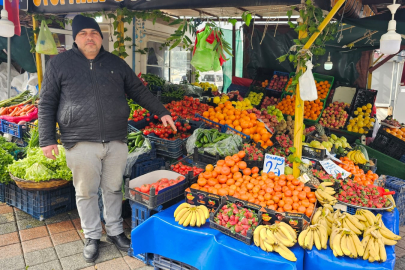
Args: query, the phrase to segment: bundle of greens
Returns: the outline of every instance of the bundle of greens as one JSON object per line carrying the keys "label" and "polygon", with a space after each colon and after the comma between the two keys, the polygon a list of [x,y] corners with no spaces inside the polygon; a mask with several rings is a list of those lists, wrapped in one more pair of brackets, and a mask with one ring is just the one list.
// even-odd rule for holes
{"label": "bundle of greens", "polygon": [[6,151],[11,154],[16,151],[20,149],[19,148],[16,144],[11,142],[7,142],[5,138],[1,136],[0,137],[0,148]]}
{"label": "bundle of greens", "polygon": [[12,164],[8,166],[8,171],[13,175],[19,178],[36,182],[45,181],[52,179],[57,179],[72,180],[72,173],[68,167],[67,167],[65,151],[63,147],[58,145],[59,154],[56,158],[56,160],[49,159],[45,157],[42,151],[39,147],[28,149],[27,153],[27,157],[21,160],[16,161]]}
{"label": "bundle of greens", "polygon": [[0,148],[0,183],[7,184],[11,181],[11,179],[7,170],[7,167],[11,164],[13,163],[14,159],[6,150]]}

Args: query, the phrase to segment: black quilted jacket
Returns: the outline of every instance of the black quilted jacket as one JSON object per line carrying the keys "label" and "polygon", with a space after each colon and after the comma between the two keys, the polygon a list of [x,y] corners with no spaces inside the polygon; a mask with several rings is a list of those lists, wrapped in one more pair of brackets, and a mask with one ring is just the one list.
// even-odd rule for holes
{"label": "black quilted jacket", "polygon": [[56,56],[49,61],[47,65],[40,95],[39,110],[39,138],[41,147],[56,144],[56,121],[59,125],[62,142],[69,144],[83,141],[100,142],[118,140],[125,140],[127,133],[128,120],[130,109],[126,100],[126,95],[151,112],[161,117],[170,114],[157,99],[142,83],[125,61],[101,48],[100,52],[94,60],[88,60],[78,49],[75,43],[73,49]]}

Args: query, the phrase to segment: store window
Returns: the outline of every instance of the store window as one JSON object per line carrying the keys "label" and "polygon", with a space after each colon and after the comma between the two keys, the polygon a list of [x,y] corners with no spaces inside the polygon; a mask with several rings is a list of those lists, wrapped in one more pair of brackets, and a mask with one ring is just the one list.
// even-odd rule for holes
{"label": "store window", "polygon": [[191,57],[191,52],[179,47],[173,48],[171,51],[167,46],[160,51],[161,43],[152,41],[149,41],[147,44],[148,49],[147,66],[147,73],[151,73],[156,75],[172,83],[179,83],[186,80],[190,83],[191,73],[191,67],[190,63]]}

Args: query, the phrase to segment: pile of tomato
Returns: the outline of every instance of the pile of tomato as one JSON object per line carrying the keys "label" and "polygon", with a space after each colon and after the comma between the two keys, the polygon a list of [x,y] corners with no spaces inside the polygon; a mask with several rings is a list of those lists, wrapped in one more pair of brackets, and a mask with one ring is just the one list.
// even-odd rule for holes
{"label": "pile of tomato", "polygon": [[[161,191],[182,181],[184,181],[185,177],[184,176],[180,176],[175,179],[162,178],[155,182],[151,184],[144,184],[139,187],[137,187],[133,188],[137,191],[147,194],[149,194],[152,187],[156,188],[155,189],[155,193],[156,195]],[[130,193],[134,196],[135,196],[135,192],[131,190]]]}
{"label": "pile of tomato", "polygon": [[175,122],[176,127],[178,131],[174,131],[168,124],[166,127],[162,124],[160,123],[158,124],[150,123],[143,129],[142,130],[144,135],[149,135],[153,133],[153,134],[162,139],[170,140],[183,139],[188,138],[191,134],[190,135],[191,130],[191,126],[187,123],[182,124],[181,122]]}
{"label": "pile of tomato", "polygon": [[172,170],[183,175],[185,175],[190,171],[194,172],[193,173],[193,176],[199,175],[200,173],[204,171],[204,169],[199,168],[195,166],[190,166],[186,165],[181,162],[178,163],[174,165],[171,165],[171,170]]}
{"label": "pile of tomato", "polygon": [[201,115],[204,111],[208,110],[209,106],[206,104],[200,103],[200,101],[198,98],[194,98],[185,96],[183,101],[172,101],[172,102],[165,105],[166,109],[170,111],[172,116],[178,116],[184,119],[197,121],[201,119],[195,118],[195,114],[197,113]]}

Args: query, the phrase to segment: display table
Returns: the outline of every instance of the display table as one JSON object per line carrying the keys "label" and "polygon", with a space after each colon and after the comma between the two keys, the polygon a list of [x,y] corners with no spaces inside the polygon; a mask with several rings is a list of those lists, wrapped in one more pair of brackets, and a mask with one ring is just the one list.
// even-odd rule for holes
{"label": "display table", "polygon": [[[328,243],[328,249],[319,251],[315,248],[309,251],[305,249],[304,269],[319,270],[337,270],[364,269],[371,270],[394,269],[396,256],[395,255],[395,246],[386,246],[387,257],[387,261],[383,263],[370,263],[362,259],[354,259],[347,257],[340,257],[336,258],[333,254],[332,250],[329,247],[329,240]],[[393,212],[382,212],[382,219],[386,227],[392,231],[396,234],[399,234],[399,213],[396,208]]]}
{"label": "display table", "polygon": [[281,270],[290,269],[295,269],[299,270],[303,269],[304,255],[304,250],[297,245],[291,249],[297,258],[297,262],[291,262],[283,258],[277,252],[268,253],[253,245],[249,246],[216,230],[209,228],[209,222],[200,228],[194,227],[184,227],[175,222],[173,214],[178,204],[150,217],[131,232],[132,246],[134,254],[146,253],[153,253],[179,261],[190,265],[200,270],[208,270],[217,269],[226,270],[249,269],[269,269],[269,265],[273,269]]}
{"label": "display table", "polygon": [[[291,262],[283,258],[276,252],[267,253],[254,245],[249,246],[216,230],[209,228],[209,222],[200,228],[192,227],[184,227],[175,222],[173,213],[181,202],[151,217],[131,232],[133,254],[148,253],[158,254],[190,265],[200,270],[225,269],[233,270],[242,269],[269,269],[269,265],[273,269],[306,269],[310,270],[359,269],[394,269],[395,261],[394,247],[387,246],[387,261],[383,263],[370,263],[361,259],[353,259],[346,257],[334,258],[331,249],[319,251],[315,248],[310,251],[305,251],[297,244],[291,249],[297,258],[297,262]],[[384,212],[383,219],[385,225],[397,234],[399,233],[399,215],[396,209],[392,212]]]}

